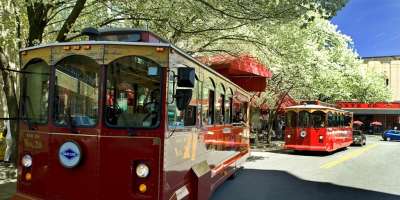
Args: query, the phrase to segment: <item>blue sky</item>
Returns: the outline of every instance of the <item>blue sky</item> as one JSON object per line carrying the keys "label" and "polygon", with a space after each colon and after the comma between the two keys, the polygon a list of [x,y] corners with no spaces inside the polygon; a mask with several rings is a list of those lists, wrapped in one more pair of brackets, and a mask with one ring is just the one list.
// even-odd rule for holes
{"label": "blue sky", "polygon": [[400,55],[400,0],[349,0],[348,4],[332,19],[332,23],[336,24],[341,32],[352,37],[354,43],[354,47],[361,57],[395,55]]}

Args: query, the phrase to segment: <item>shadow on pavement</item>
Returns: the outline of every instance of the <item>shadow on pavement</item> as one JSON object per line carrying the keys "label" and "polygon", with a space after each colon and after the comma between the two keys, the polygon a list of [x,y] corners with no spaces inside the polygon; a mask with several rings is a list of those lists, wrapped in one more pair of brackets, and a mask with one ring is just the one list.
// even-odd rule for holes
{"label": "shadow on pavement", "polygon": [[283,171],[269,170],[243,169],[243,171],[233,180],[226,182],[217,189],[211,199],[212,200],[223,200],[227,199],[232,200],[289,200],[293,199],[300,200],[355,200],[359,199],[366,200],[399,200],[400,196],[391,194],[337,185],[329,183],[309,181],[301,179],[289,173]]}
{"label": "shadow on pavement", "polygon": [[265,157],[261,156],[254,156],[253,155],[249,156],[246,160],[248,162],[254,162],[258,160],[264,160]]}
{"label": "shadow on pavement", "polygon": [[11,197],[16,191],[16,184],[15,182],[12,182],[8,183],[0,184],[0,200],[9,200]]}

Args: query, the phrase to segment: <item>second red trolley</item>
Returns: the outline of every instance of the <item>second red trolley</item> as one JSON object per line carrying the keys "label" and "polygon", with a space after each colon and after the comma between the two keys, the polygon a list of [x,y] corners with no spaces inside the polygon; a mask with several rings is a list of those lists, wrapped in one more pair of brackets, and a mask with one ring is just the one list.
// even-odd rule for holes
{"label": "second red trolley", "polygon": [[288,107],[285,110],[286,117],[285,140],[285,149],[304,151],[322,151],[331,152],[351,145],[352,141],[352,126],[353,114],[347,111],[328,106],[313,104],[303,104],[305,105],[300,105]]}

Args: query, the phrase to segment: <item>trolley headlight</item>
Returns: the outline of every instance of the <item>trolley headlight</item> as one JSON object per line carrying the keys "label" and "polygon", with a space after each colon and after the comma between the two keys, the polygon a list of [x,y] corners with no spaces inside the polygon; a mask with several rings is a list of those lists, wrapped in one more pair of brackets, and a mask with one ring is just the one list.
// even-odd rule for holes
{"label": "trolley headlight", "polygon": [[32,158],[29,154],[25,154],[22,158],[21,162],[24,167],[28,168],[32,166]]}
{"label": "trolley headlight", "polygon": [[323,136],[321,134],[319,137],[320,140],[323,140]]}
{"label": "trolley headlight", "polygon": [[303,138],[305,138],[307,134],[308,133],[304,130],[303,130],[300,132],[300,136]]}
{"label": "trolley headlight", "polygon": [[290,139],[291,137],[290,133],[289,135],[288,133],[287,138]]}
{"label": "trolley headlight", "polygon": [[141,178],[146,178],[149,174],[149,168],[146,164],[142,163],[141,163],[137,165],[136,170],[136,175]]}

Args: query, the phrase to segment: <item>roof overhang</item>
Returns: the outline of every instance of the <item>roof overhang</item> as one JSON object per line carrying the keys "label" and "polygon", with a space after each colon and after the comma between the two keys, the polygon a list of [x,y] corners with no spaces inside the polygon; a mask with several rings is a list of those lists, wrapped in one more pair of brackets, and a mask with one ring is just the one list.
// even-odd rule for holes
{"label": "roof overhang", "polygon": [[370,109],[364,108],[343,108],[343,110],[349,111],[355,113],[353,114],[364,115],[400,115],[400,109],[378,109],[368,108]]}
{"label": "roof overhang", "polygon": [[271,78],[272,74],[267,68],[266,66],[262,64],[255,58],[247,55],[243,55],[236,57],[228,55],[216,55],[218,56],[206,57],[202,57],[198,59],[215,70],[228,78],[240,86],[244,89],[250,92],[261,92],[265,91],[267,82],[267,78]]}

